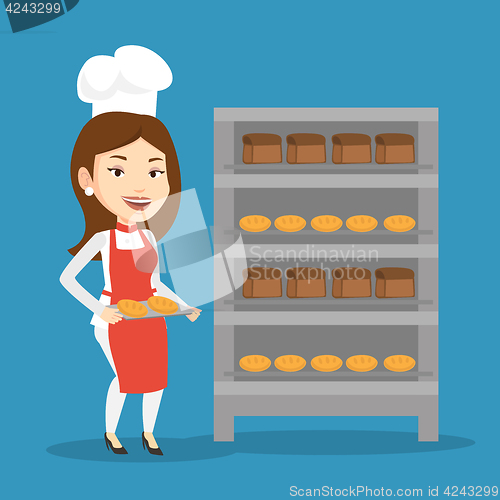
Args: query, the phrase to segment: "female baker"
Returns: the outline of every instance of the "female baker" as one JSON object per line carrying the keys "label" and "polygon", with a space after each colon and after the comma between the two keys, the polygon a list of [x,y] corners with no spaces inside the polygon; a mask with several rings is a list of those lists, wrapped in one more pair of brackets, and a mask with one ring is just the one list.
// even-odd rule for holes
{"label": "female baker", "polygon": [[[143,301],[154,295],[164,296],[184,307],[190,307],[160,281],[156,240],[151,231],[138,229],[137,224],[165,211],[165,201],[181,191],[180,171],[175,148],[169,133],[163,123],[149,114],[107,111],[109,102],[83,128],[75,144],[71,161],[71,176],[73,188],[84,214],[86,227],[82,240],[70,252],[74,257],[63,272],[60,279],[64,287],[94,314],[91,323],[95,328],[95,336],[115,373],[107,394],[105,417],[105,444],[116,454],[128,454],[115,433],[127,392],[143,394],[143,446],[152,454],[163,455],[153,436],[153,431],[163,391],[167,384],[167,331],[164,318],[152,318],[126,321],[115,307],[108,307],[122,299]],[[76,281],[76,276],[91,260],[102,260],[104,275],[104,289],[98,301]],[[128,72],[117,76],[118,83],[123,85],[124,76],[130,80],[131,61],[142,64],[150,56],[157,75],[160,64],[148,49],[129,47],[122,56],[129,67]],[[193,322],[199,317],[200,310],[192,307],[193,313],[187,316]],[[178,204],[174,204],[169,215],[170,223],[175,219]],[[123,102],[114,101],[110,109],[119,109]],[[135,88],[132,99],[139,93]],[[97,68],[102,76],[102,65]]]}

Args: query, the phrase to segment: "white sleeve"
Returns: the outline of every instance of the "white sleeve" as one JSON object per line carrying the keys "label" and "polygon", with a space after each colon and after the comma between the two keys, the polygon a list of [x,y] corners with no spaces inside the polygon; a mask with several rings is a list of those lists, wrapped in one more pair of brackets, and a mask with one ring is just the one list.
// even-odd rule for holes
{"label": "white sleeve", "polygon": [[106,242],[106,237],[104,233],[97,233],[85,244],[69,263],[60,276],[60,281],[66,290],[82,304],[99,317],[102,313],[106,306],[100,302],[83,287],[77,282],[76,277],[80,272],[104,246]]}
{"label": "white sleeve", "polygon": [[[158,295],[171,299],[179,305],[186,307],[190,307],[179,297],[170,289],[166,285],[161,282],[160,277],[160,271],[159,262],[160,256],[158,255],[158,262],[156,267],[152,275],[151,279],[151,283],[152,287],[156,288]],[[158,254],[158,249],[157,245],[156,240],[152,232],[146,230],[144,232],[153,246],[155,250]]]}

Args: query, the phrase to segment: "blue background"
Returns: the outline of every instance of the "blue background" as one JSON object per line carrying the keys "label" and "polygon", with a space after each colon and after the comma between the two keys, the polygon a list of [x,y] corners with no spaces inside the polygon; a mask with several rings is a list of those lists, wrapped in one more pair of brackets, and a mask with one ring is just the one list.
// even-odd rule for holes
{"label": "blue background", "polygon": [[[1,487],[9,498],[211,498],[288,498],[288,488],[361,485],[391,488],[489,484],[498,484],[498,349],[498,237],[498,2],[375,1],[283,2],[199,2],[82,0],[72,12],[32,30],[12,35],[5,13],[0,13],[0,55],[2,214],[2,386]],[[69,166],[73,143],[92,110],[76,96],[76,79],[81,66],[91,55],[108,54],[125,44],[142,44],[166,58],[174,73],[173,87],[160,95],[158,115],[171,131],[179,155],[184,188],[196,188],[208,224],[212,224],[213,107],[440,107],[440,444],[416,443],[416,418],[240,418],[235,421],[238,434],[234,444],[212,443],[212,315],[208,310],[194,326],[181,317],[169,323],[170,377],[155,431],[166,454],[164,462],[153,464],[139,446],[142,427],[139,396],[128,398],[118,432],[129,449],[128,463],[123,464],[102,447],[104,398],[112,374],[89,326],[90,314],[59,285],[59,274],[70,259],[67,251],[83,234],[83,218],[70,185]],[[100,264],[90,264],[81,275],[81,283],[97,295],[103,282]],[[198,369],[183,370],[182,357],[189,352]],[[296,434],[267,433],[263,431],[302,429]],[[60,457],[73,452],[87,461]],[[30,307],[24,297],[38,298]],[[344,429],[368,432],[343,433]]]}

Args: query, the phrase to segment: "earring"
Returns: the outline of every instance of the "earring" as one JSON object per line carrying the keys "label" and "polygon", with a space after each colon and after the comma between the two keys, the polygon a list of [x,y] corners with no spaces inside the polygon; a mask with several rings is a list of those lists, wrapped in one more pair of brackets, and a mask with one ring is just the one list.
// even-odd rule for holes
{"label": "earring", "polygon": [[94,191],[92,187],[89,187],[85,188],[85,194],[90,197],[91,196],[94,194]]}

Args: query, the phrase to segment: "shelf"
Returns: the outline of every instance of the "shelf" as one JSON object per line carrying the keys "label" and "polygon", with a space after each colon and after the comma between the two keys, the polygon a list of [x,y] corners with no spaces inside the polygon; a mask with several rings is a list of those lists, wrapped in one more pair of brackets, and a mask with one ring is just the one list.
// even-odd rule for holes
{"label": "shelf", "polygon": [[438,311],[372,311],[368,312],[342,311],[261,311],[257,314],[253,311],[214,311],[214,325],[262,325],[266,326],[281,325],[299,325],[303,326],[324,325],[430,325],[438,325]]}
{"label": "shelf", "polygon": [[292,383],[280,381],[214,381],[214,396],[295,396],[306,395],[310,396],[357,395],[366,395],[423,396],[427,395],[438,396],[438,381],[296,381]]}
{"label": "shelf", "polygon": [[438,122],[438,108],[214,108],[214,122],[244,122],[285,121],[296,122],[300,121],[315,122],[368,122],[372,121],[381,122]]}
{"label": "shelf", "polygon": [[[242,269],[255,265],[277,267],[283,270],[295,265],[327,268],[351,266],[367,267],[372,272],[372,286],[376,267],[396,266],[414,269],[417,280],[416,297],[396,299],[361,298],[357,299],[336,299],[332,297],[331,273],[327,278],[326,296],[322,298],[289,299],[283,286],[283,296],[269,299],[244,299],[240,288],[214,302],[214,441],[234,441],[234,416],[418,416],[419,441],[438,440],[438,275],[438,108],[215,108],[214,116],[214,255],[227,250],[238,238],[246,253],[227,263],[226,270],[241,279]],[[373,162],[365,164],[332,164],[331,136],[338,133],[363,133],[371,138]],[[360,373],[349,370],[345,364],[336,372],[325,373],[314,370],[309,362],[315,355],[328,351],[332,345],[344,361],[361,345],[380,361],[374,371]],[[409,134],[415,138],[415,164],[376,164],[374,136],[394,132]],[[326,138],[326,163],[290,164],[286,161],[286,136],[299,132],[319,134]],[[281,372],[273,364],[264,372],[246,372],[239,365],[240,354],[259,351],[274,359],[286,345],[309,361],[303,371]],[[253,133],[278,134],[282,142],[282,162],[277,164],[243,164],[243,135]],[[267,231],[256,233],[239,230],[240,217],[259,212],[272,219],[288,213],[300,214],[308,222],[303,231],[292,233],[278,231],[273,223]],[[405,352],[418,360],[414,370],[406,372],[390,372],[380,360],[393,352]],[[404,233],[389,232],[382,224],[386,216],[398,213],[412,215],[418,223],[412,230]],[[364,234],[350,231],[344,223],[355,212],[369,214],[380,222],[375,230]],[[316,232],[309,222],[320,213],[334,213],[344,221],[340,230],[330,233]]]}
{"label": "shelf", "polygon": [[433,372],[427,371],[418,371],[396,372],[376,370],[368,372],[356,372],[342,369],[334,372],[321,372],[309,370],[304,370],[296,372],[291,372],[271,371],[267,370],[262,372],[253,372],[241,371],[225,372],[224,376],[253,379],[258,378],[270,379],[271,378],[284,380],[292,378],[295,383],[298,378],[309,378],[327,380],[331,380],[354,377],[355,378],[367,379],[374,378],[385,378],[389,379],[402,378],[429,377],[433,376]]}
{"label": "shelf", "polygon": [[255,311],[263,310],[282,311],[297,311],[297,307],[308,311],[326,311],[330,310],[342,311],[349,310],[364,311],[368,310],[379,311],[402,310],[411,310],[419,305],[432,305],[434,300],[421,300],[413,298],[387,299],[380,299],[375,297],[369,298],[346,298],[340,299],[330,298],[326,299],[322,298],[295,299],[284,297],[282,298],[277,298],[257,299],[253,298],[247,299],[232,299],[224,300],[224,304],[232,305]]}
{"label": "shelf", "polygon": [[214,188],[227,188],[231,189],[244,188],[366,188],[421,188],[438,189],[438,174],[421,175],[417,174],[410,174],[400,175],[396,174],[360,175],[353,174],[349,175],[340,174],[336,175],[326,174],[317,174],[313,175],[303,174],[291,174],[285,176],[281,174],[269,174],[262,176],[247,174],[232,175],[228,174],[215,174],[214,179]]}
{"label": "shelf", "polygon": [[433,164],[417,164],[413,163],[401,164],[379,164],[375,163],[355,164],[335,164],[331,163],[299,164],[274,163],[272,164],[236,164],[224,165],[224,170],[231,171],[239,175],[242,173],[251,175],[254,173],[258,175],[276,173],[283,175],[291,173],[299,173],[304,174],[320,172],[326,174],[347,174],[352,171],[358,175],[362,175],[366,173],[373,173],[379,175],[388,173],[407,174],[411,173],[415,175],[415,171],[433,171]]}
{"label": "shelf", "polygon": [[247,305],[251,304],[258,305],[290,305],[294,306],[309,305],[313,304],[324,307],[329,307],[336,304],[340,305],[344,304],[349,305],[370,305],[375,303],[392,305],[405,304],[410,305],[429,304],[433,304],[433,300],[421,300],[413,298],[404,298],[386,299],[373,297],[371,298],[334,298],[330,299],[318,298],[309,298],[305,299],[295,298],[269,298],[261,299],[255,298],[231,300],[224,300],[224,304]]}
{"label": "shelf", "polygon": [[[438,244],[375,244],[371,245],[361,244],[352,245],[346,244],[297,244],[293,243],[283,244],[260,244],[259,242],[258,247],[259,253],[269,259],[294,260],[306,253],[308,257],[307,258],[316,262],[329,261],[336,256],[341,258],[364,257],[375,255],[379,258],[419,258],[438,259]],[[245,244],[245,252],[247,256],[252,256],[255,250],[255,244]],[[215,244],[215,253],[225,250],[228,245]]]}
{"label": "shelf", "polygon": [[340,229],[336,231],[327,233],[314,230],[309,230],[307,229],[295,232],[286,232],[275,229],[270,229],[260,232],[248,232],[241,229],[224,229],[224,234],[241,234],[245,237],[255,237],[257,236],[266,238],[268,237],[285,235],[290,237],[297,236],[330,237],[337,236],[402,236],[431,235],[433,234],[433,230],[427,229],[414,229],[404,232],[394,232],[384,229],[377,229],[367,232],[358,232],[347,229]]}

